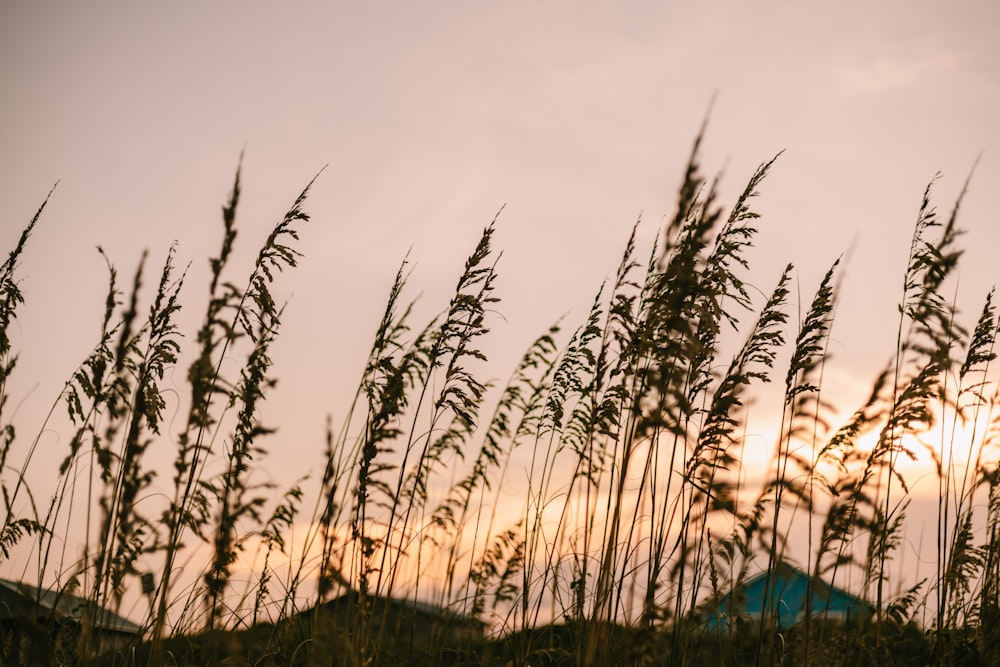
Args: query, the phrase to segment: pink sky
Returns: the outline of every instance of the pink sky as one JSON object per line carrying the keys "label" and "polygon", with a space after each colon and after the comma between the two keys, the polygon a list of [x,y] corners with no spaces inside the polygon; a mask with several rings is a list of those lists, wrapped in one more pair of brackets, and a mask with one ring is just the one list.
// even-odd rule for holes
{"label": "pink sky", "polygon": [[643,216],[642,240],[650,242],[664,215],[671,215],[689,146],[716,92],[702,159],[707,172],[725,168],[723,191],[729,203],[759,163],[785,149],[755,204],[762,216],[750,281],[766,292],[788,260],[796,263],[804,300],[833,260],[852,247],[834,333],[835,383],[849,409],[895,346],[896,310],[910,236],[924,186],[941,170],[934,200],[947,212],[978,155],[983,153],[960,219],[967,231],[959,302],[970,324],[997,275],[996,252],[1000,245],[1000,7],[994,2],[755,2],[275,3],[226,1],[154,4],[113,1],[46,3],[15,0],[0,8],[0,221],[0,241],[9,249],[55,180],[61,181],[20,265],[26,302],[13,337],[22,354],[12,391],[25,438],[97,339],[105,286],[105,264],[93,248],[100,243],[126,279],[145,247],[155,267],[176,239],[179,264],[193,263],[186,289],[188,316],[197,323],[205,294],[205,267],[220,238],[219,208],[227,196],[239,153],[246,149],[238,242],[243,266],[306,182],[326,164],[306,206],[314,220],[303,229],[303,265],[278,283],[291,299],[274,355],[280,384],[265,407],[264,420],[282,429],[269,443],[268,474],[285,485],[320,462],[326,413],[340,423],[356,384],[394,272],[409,248],[416,265],[411,284],[429,316],[444,306],[465,257],[499,207],[500,296],[487,377],[505,378],[522,350],[558,316],[581,321],[602,280],[614,271],[634,219]]}

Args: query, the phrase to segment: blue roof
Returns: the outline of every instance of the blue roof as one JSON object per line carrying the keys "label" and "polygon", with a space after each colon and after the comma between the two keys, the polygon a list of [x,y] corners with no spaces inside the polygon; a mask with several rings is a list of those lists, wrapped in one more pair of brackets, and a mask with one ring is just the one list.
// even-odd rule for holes
{"label": "blue roof", "polygon": [[[727,626],[730,619],[737,618],[756,620],[764,616],[765,603],[778,627],[790,627],[804,619],[807,612],[807,595],[811,584],[812,600],[810,608],[813,616],[844,620],[867,618],[875,609],[864,600],[786,563],[780,563],[772,568],[769,582],[766,571],[747,580],[743,584],[721,598],[710,614],[708,621],[708,630]],[[768,587],[772,589],[768,596]]]}

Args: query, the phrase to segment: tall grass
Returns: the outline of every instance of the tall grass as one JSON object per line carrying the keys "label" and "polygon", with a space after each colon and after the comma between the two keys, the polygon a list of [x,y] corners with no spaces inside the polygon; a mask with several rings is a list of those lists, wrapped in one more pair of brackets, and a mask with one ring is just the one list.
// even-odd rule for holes
{"label": "tall grass", "polygon": [[[0,539],[4,569],[86,602],[77,624],[47,625],[39,602],[33,616],[5,628],[4,660],[48,664],[217,664],[237,656],[254,665],[497,664],[816,664],[954,664],[999,658],[1000,492],[995,344],[1000,325],[991,290],[973,327],[965,329],[950,293],[961,256],[956,211],[939,223],[928,186],[922,197],[903,279],[896,338],[866,400],[841,424],[824,381],[830,363],[828,346],[840,297],[840,260],[834,257],[811,297],[802,295],[792,263],[779,268],[767,293],[749,284],[749,253],[758,235],[753,202],[779,155],[761,164],[730,208],[720,202],[718,181],[702,173],[699,135],[685,169],[676,209],[650,248],[640,249],[636,222],[613,279],[600,286],[586,318],[575,329],[560,320],[530,344],[504,386],[492,384],[482,343],[493,327],[500,256],[494,247],[496,219],[484,228],[438,317],[416,323],[407,258],[398,270],[354,397],[339,428],[329,418],[322,473],[282,489],[254,481],[252,468],[266,460],[267,427],[259,415],[275,379],[270,356],[285,308],[272,296],[273,283],[302,258],[297,247],[311,181],[270,231],[243,282],[230,282],[241,182],[240,169],[224,208],[221,247],[209,262],[208,306],[187,350],[179,314],[188,286],[171,247],[145,306],[145,254],[124,294],[111,261],[100,338],[64,386],[36,437],[17,438],[5,393],[18,356],[10,327],[24,298],[15,273],[43,203],[0,270],[0,460],[6,514]],[[933,460],[938,487],[933,576],[904,584],[895,566],[914,494],[904,461],[925,449]],[[118,610],[144,573],[155,572],[142,634],[128,646],[108,647],[101,608]],[[41,467],[36,445],[62,409],[71,431],[51,498],[36,498],[26,485],[28,467]],[[753,400],[776,377],[784,380],[776,414],[753,414],[753,425],[772,419],[774,438],[765,468],[751,468],[746,444]],[[810,573],[803,620],[790,629],[780,622],[780,581],[790,561]],[[870,602],[873,616],[844,626],[812,601],[829,582]],[[764,576],[763,614],[718,621],[726,597],[758,572]],[[189,357],[183,425],[166,427],[164,379]],[[386,599],[444,609],[431,629],[398,618]],[[165,494],[147,452],[167,444],[175,459]],[[232,574],[241,557],[253,562],[253,578],[240,589]],[[69,525],[85,525],[83,545],[65,545]],[[467,617],[487,624],[488,638],[468,637]],[[225,357],[244,360],[235,376],[223,373]],[[346,599],[346,615],[331,611]],[[14,552],[30,554],[27,568]]]}

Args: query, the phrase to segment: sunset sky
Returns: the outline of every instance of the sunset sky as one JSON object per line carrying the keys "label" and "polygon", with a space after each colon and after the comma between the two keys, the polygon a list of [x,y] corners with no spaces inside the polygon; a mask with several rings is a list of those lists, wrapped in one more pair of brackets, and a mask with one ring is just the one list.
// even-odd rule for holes
{"label": "sunset sky", "polygon": [[[1000,5],[991,0],[951,2],[523,2],[205,2],[141,3],[108,0],[48,2],[10,0],[0,7],[0,242],[6,253],[54,183],[60,181],[19,266],[25,302],[12,336],[21,356],[10,391],[26,438],[97,340],[107,277],[100,244],[127,282],[144,248],[156,268],[176,240],[178,264],[192,263],[185,289],[191,338],[206,296],[207,259],[218,251],[222,206],[244,150],[238,252],[228,277],[242,282],[259,244],[308,181],[323,168],[305,208],[314,218],[302,230],[302,266],[279,278],[277,293],[290,299],[274,358],[279,383],[262,416],[280,430],[269,442],[268,474],[284,485],[320,464],[326,414],[340,424],[354,391],[395,270],[409,250],[414,269],[410,285],[428,317],[444,307],[466,256],[502,205],[495,242],[503,252],[486,378],[504,379],[525,347],[558,317],[580,323],[604,278],[612,275],[636,218],[644,253],[675,200],[692,141],[709,113],[702,163],[709,175],[722,170],[723,199],[730,204],[758,164],[783,151],[754,206],[762,215],[749,281],[768,292],[787,262],[796,263],[796,288],[807,302],[833,259],[846,253],[842,298],[833,332],[831,381],[849,410],[893,350],[903,268],[923,188],[940,171],[933,198],[945,215],[981,154],[959,221],[967,231],[957,302],[970,326],[1000,271]],[[65,443],[54,434],[42,442],[60,452]],[[172,382],[183,388],[184,368]]]}

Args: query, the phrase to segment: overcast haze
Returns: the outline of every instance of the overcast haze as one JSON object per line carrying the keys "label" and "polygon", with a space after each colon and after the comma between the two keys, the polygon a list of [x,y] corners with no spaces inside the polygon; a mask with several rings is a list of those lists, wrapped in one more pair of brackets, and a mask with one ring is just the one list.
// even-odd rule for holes
{"label": "overcast haze", "polygon": [[193,263],[185,289],[187,317],[200,318],[207,264],[222,234],[219,212],[244,149],[244,195],[238,215],[240,253],[228,277],[241,281],[259,244],[308,181],[326,164],[305,207],[314,218],[302,231],[302,266],[279,279],[278,292],[290,300],[274,357],[280,385],[264,409],[264,421],[281,429],[269,442],[268,473],[285,485],[320,462],[326,413],[342,421],[397,266],[412,246],[413,288],[430,314],[444,306],[465,257],[501,206],[496,242],[503,252],[487,377],[503,378],[532,339],[562,314],[580,323],[602,280],[615,269],[632,224],[642,215],[641,239],[647,245],[674,204],[686,157],[714,96],[701,162],[709,174],[724,169],[722,194],[730,204],[758,164],[784,150],[754,205],[762,214],[750,281],[763,292],[771,289],[785,263],[794,261],[805,300],[835,257],[850,250],[834,335],[835,374],[849,407],[893,350],[898,299],[910,236],[924,186],[940,171],[933,199],[947,213],[979,154],[980,160],[959,221],[967,231],[959,302],[970,325],[997,276],[996,253],[1000,243],[1000,5],[994,2],[741,2],[504,3],[8,2],[0,10],[0,239],[9,249],[56,179],[60,182],[20,265],[25,301],[13,340],[22,352],[12,391],[25,437],[98,338],[106,271],[93,246],[102,245],[125,278],[147,247],[155,267],[176,240],[179,264]]}

